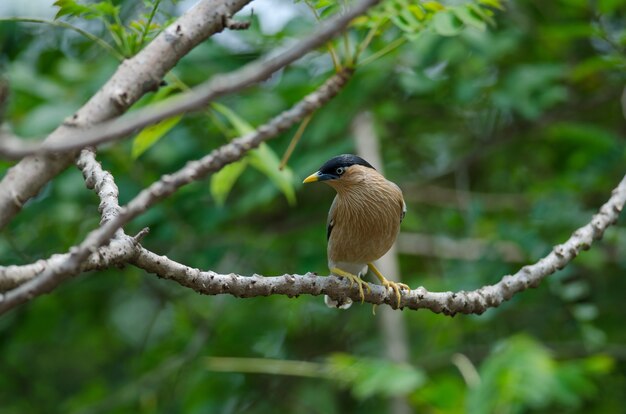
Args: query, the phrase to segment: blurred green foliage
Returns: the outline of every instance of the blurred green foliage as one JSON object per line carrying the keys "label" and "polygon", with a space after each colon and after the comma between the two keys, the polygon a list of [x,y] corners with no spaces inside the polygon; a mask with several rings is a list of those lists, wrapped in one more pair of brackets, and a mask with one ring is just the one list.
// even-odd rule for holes
{"label": "blurred green foliage", "polygon": [[609,357],[600,354],[578,360],[563,362],[555,361],[548,350],[529,337],[522,335],[516,335],[496,347],[493,352],[482,364],[480,372],[481,383],[468,393],[467,412],[478,413],[504,412],[517,413],[531,409],[536,410],[556,405],[568,409],[581,408],[585,399],[596,396],[599,392],[593,381],[594,376],[607,375],[611,370],[614,361]]}
{"label": "blurred green foliage", "polygon": [[[194,267],[245,274],[326,273],[324,222],[334,193],[323,185],[301,189],[299,181],[332,155],[354,151],[350,125],[357,113],[371,111],[380,140],[387,176],[404,188],[409,209],[402,231],[515,243],[529,262],[538,259],[590,218],[625,173],[624,104],[626,30],[624,1],[408,2],[396,0],[385,2],[331,46],[343,65],[369,35],[372,40],[361,54],[355,77],[341,94],[314,115],[288,164],[293,175],[271,178],[278,171],[248,159],[223,173],[231,178],[193,183],[139,217],[126,229],[129,234],[149,225],[146,247]],[[230,297],[205,297],[131,267],[84,275],[0,318],[0,409],[1,413],[252,412],[371,413],[391,412],[390,396],[403,395],[417,413],[623,412],[626,384],[624,308],[626,234],[623,218],[603,240],[541,285],[480,316],[449,318],[427,312],[402,312],[408,335],[409,366],[386,361],[379,319],[368,306],[354,305],[348,312],[327,309],[319,297],[237,299]],[[82,5],[90,11],[65,9],[61,20],[108,43],[114,52],[78,31],[44,23],[0,22],[0,67],[12,90],[4,121],[21,137],[43,137],[84,102],[114,73],[120,56],[131,56],[179,12],[174,3],[118,1],[93,3],[63,1],[60,6]],[[212,110],[187,116],[159,131],[101,149],[99,159],[116,177],[122,204],[155,180],[242,133],[242,125],[257,126],[294,103],[330,76],[336,63],[325,48],[302,59],[264,83],[220,100]],[[96,195],[85,188],[80,172],[71,167],[48,185],[0,235],[1,265],[29,263],[69,249],[99,223]],[[249,31],[223,33],[201,44],[178,64],[167,80],[174,93],[245,64],[290,39],[304,36],[317,24],[310,9],[301,3],[280,5],[296,8],[292,18],[276,33],[265,32],[259,13],[238,15],[253,21]],[[433,290],[475,289],[517,269],[523,263],[507,263],[489,255],[472,262],[431,256],[400,255],[403,282]],[[305,361],[331,370],[317,376],[293,376],[296,372],[237,370],[235,365],[215,371],[201,360],[224,357],[273,361]],[[460,195],[444,202],[416,196],[430,185],[458,191]],[[295,133],[296,127],[266,146],[275,166]],[[321,19],[340,11],[344,3],[308,2]],[[485,194],[513,202],[494,207]],[[161,99],[158,92],[142,99],[137,106]],[[465,371],[473,368],[480,382],[469,381]],[[454,355],[463,355],[470,364],[456,365]],[[2,175],[12,163],[0,161]]]}

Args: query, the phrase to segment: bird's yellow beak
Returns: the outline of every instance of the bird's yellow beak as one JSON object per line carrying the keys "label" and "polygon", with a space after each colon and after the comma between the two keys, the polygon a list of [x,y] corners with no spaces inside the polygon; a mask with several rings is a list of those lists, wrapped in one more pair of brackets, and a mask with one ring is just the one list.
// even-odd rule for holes
{"label": "bird's yellow beak", "polygon": [[320,174],[319,171],[310,175],[304,179],[303,183],[308,183],[315,182],[319,181]]}

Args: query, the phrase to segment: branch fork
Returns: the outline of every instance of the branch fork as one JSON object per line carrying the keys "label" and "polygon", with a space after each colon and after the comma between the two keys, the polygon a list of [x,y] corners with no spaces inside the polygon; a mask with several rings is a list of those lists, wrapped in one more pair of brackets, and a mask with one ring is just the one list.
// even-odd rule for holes
{"label": "branch fork", "polygon": [[[76,164],[82,172],[87,187],[95,191],[99,199],[100,225],[69,251],[28,265],[0,267],[0,305],[0,314],[52,290],[64,281],[83,272],[130,264],[204,294],[229,294],[242,298],[277,294],[295,298],[301,294],[318,295],[325,294],[340,302],[348,297],[359,302],[361,294],[346,280],[332,276],[320,277],[313,273],[273,276],[224,274],[192,268],[149,251],[140,242],[148,233],[147,227],[132,238],[123,232],[124,225],[185,185],[203,178],[242,158],[248,151],[273,138],[310,115],[339,93],[354,73],[350,68],[342,70],[296,104],[247,135],[238,138],[171,174],[167,174],[141,192],[126,205],[120,206],[114,177],[96,161],[93,146],[125,137],[130,132],[173,115],[199,109],[218,96],[238,91],[256,82],[260,82],[343,31],[352,19],[376,4],[378,0],[364,0],[345,13],[335,17],[313,34],[275,56],[268,56],[227,75],[220,75],[166,105],[133,113],[133,117],[108,120],[118,115],[147,91],[145,86],[157,82],[189,50],[211,34],[226,27],[235,30],[246,23],[236,22],[229,17],[250,0],[205,0],[177,21],[135,58],[122,63],[113,78],[72,118],[83,125],[100,123],[82,130],[62,125],[42,143],[31,145],[7,139],[0,143],[0,151],[6,155],[29,156],[8,172],[0,184],[0,227],[6,224],[41,187],[76,158]],[[501,304],[520,292],[539,285],[544,278],[564,267],[583,250],[587,250],[595,240],[599,240],[609,226],[616,223],[626,201],[626,176],[607,201],[586,225],[575,231],[569,239],[534,264],[524,266],[515,274],[505,276],[497,283],[466,292],[430,292],[424,287],[402,292],[399,305],[394,291],[373,284],[363,300],[372,304],[411,309],[427,309],[448,315],[482,313]],[[172,43],[172,31],[178,38]]]}

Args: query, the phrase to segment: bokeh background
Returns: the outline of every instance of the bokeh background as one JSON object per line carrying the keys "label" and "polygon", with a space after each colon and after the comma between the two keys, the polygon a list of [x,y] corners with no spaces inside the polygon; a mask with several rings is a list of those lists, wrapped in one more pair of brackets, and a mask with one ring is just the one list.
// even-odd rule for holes
{"label": "bokeh background", "polygon": [[[393,25],[374,40],[364,59],[402,38],[397,48],[360,66],[344,92],[313,116],[288,164],[293,175],[287,184],[249,165],[228,194],[217,194],[208,179],[190,185],[142,215],[126,228],[129,234],[150,226],[144,246],[190,266],[240,274],[326,273],[325,219],[334,193],[323,185],[301,187],[301,180],[334,154],[356,151],[354,138],[359,125],[376,135],[387,177],[402,186],[409,209],[398,245],[402,281],[431,290],[469,290],[494,282],[543,256],[591,218],[626,172],[625,127],[626,2],[619,0],[580,0],[542,1],[518,0],[491,6],[494,24],[467,21],[451,26],[426,22],[412,33]],[[319,297],[236,299],[230,296],[206,297],[132,267],[85,274],[0,318],[0,413],[252,412],[361,413],[530,413],[557,412],[620,413],[626,404],[626,333],[624,329],[626,278],[626,232],[623,218],[598,243],[544,283],[479,316],[445,316],[426,311],[401,311],[399,334],[390,338],[379,308],[375,316],[370,305],[355,305],[346,312],[327,308]],[[15,16],[52,20],[58,9],[47,2],[0,3],[0,69],[11,90],[3,121],[21,137],[43,137],[84,102],[113,74],[119,60],[102,46],[72,30],[48,24],[16,22]],[[233,115],[255,127],[289,106],[325,80],[334,69],[327,49],[311,54],[260,85],[218,101],[231,112],[212,109],[186,117],[141,155],[133,154],[133,139],[100,149],[99,160],[115,175],[123,204],[148,184],[236,136]],[[68,249],[98,224],[97,197],[85,187],[79,170],[71,167],[48,185],[0,235],[0,264],[26,264]],[[238,15],[253,22],[248,31],[222,33],[201,44],[177,65],[167,83],[193,86],[218,73],[235,69],[286,42],[307,35],[318,23],[305,3],[258,0]],[[64,20],[117,47],[102,20],[65,16]],[[162,2],[154,21],[159,24],[184,11],[193,2]],[[122,23],[147,13],[141,2],[118,1]],[[278,158],[284,153],[297,128],[268,144]],[[395,344],[407,351],[405,363],[389,361],[389,347]],[[353,48],[365,32],[355,27],[350,33]],[[315,2],[322,17],[338,11]],[[13,164],[0,160],[0,174]]]}

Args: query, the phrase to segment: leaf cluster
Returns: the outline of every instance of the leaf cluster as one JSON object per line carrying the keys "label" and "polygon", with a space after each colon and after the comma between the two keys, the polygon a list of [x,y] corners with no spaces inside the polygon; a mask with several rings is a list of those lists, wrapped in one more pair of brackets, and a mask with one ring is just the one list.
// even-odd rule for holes
{"label": "leaf cluster", "polygon": [[124,57],[131,57],[162,30],[163,25],[154,19],[162,0],[142,0],[143,12],[139,13],[137,17],[124,24],[122,16],[122,6],[111,0],[105,0],[91,3],[74,0],[56,0],[54,5],[59,8],[54,19],[63,17],[96,20],[103,24],[114,43],[119,53]]}

